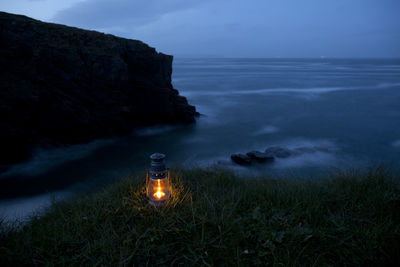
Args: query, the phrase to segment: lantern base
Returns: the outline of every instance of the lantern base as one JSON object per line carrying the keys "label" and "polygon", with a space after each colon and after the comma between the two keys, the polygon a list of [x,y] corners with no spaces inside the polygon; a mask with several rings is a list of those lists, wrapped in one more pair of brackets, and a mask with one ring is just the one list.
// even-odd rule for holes
{"label": "lantern base", "polygon": [[149,199],[148,202],[149,204],[155,207],[160,207],[165,205],[167,201],[167,199],[165,200],[157,201]]}

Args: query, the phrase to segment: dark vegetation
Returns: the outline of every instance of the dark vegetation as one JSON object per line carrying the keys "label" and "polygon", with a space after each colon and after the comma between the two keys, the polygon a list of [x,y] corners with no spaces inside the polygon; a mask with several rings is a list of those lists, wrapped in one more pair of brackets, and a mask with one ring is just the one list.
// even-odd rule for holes
{"label": "dark vegetation", "polygon": [[27,224],[8,227],[3,224],[0,242],[0,266],[25,265],[75,266],[81,265],[98,266],[143,266],[184,264],[189,265],[237,266],[260,265],[277,266],[394,266],[400,261],[400,192],[397,182],[400,177],[394,177],[381,167],[367,171],[353,171],[336,173],[321,181],[291,180],[280,178],[249,178],[237,177],[232,173],[213,170],[172,170],[173,196],[164,208],[155,208],[148,205],[145,197],[144,176],[130,177],[107,188],[102,192],[76,199],[54,204],[45,215],[33,217]]}

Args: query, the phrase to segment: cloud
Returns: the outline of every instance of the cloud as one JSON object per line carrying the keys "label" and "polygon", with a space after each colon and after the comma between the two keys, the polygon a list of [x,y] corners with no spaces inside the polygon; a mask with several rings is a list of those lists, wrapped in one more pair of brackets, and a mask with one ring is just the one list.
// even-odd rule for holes
{"label": "cloud", "polygon": [[396,11],[400,6],[398,1],[388,0],[374,1],[376,0],[333,1],[303,0],[272,1],[258,0],[249,1],[243,0],[124,0],[73,0],[81,1],[62,9],[52,18],[52,22],[105,32],[128,38],[139,39],[163,52],[178,55],[213,55],[221,57],[318,57],[322,55],[329,57],[398,57],[400,53],[400,41],[398,15]]}
{"label": "cloud", "polygon": [[279,131],[280,130],[276,127],[272,125],[267,125],[263,127],[254,133],[254,135],[262,135],[275,133]]}
{"label": "cloud", "polygon": [[400,148],[400,139],[395,141],[392,143],[392,146],[396,148]]}
{"label": "cloud", "polygon": [[0,10],[5,12],[25,15],[40,20],[49,21],[58,11],[66,9],[71,7],[77,3],[84,0],[70,0],[66,1],[60,0],[0,0]]}
{"label": "cloud", "polygon": [[205,1],[189,0],[148,0],[144,1],[134,0],[89,0],[80,2],[69,8],[60,11],[54,16],[52,20],[59,23],[63,23],[75,26],[94,29],[111,28],[128,28],[140,26],[154,21],[166,14],[195,7],[204,2]]}

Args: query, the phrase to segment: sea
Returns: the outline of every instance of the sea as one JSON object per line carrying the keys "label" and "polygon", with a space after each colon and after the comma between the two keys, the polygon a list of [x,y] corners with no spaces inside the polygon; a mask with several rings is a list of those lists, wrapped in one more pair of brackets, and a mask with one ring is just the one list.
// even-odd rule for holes
{"label": "sea", "polygon": [[[0,219],[6,222],[25,221],[33,215],[42,213],[55,201],[76,197],[100,190],[106,185],[131,175],[143,175],[145,169],[149,167],[149,156],[155,152],[165,153],[168,166],[212,168],[229,169],[244,179],[251,176],[280,177],[287,179],[325,179],[331,173],[340,170],[362,169],[380,165],[398,170],[400,165],[400,59],[331,59],[327,58],[305,59],[244,59],[214,58],[210,59],[194,58],[174,58],[172,84],[201,114],[193,125],[159,125],[135,130],[131,135],[125,137],[96,140],[90,143],[35,151],[32,159],[28,162],[16,165],[0,175]],[[277,158],[273,163],[257,163],[250,166],[241,166],[231,162],[230,155],[236,153],[244,153],[255,150],[262,151],[273,146],[300,152],[285,158]]]}

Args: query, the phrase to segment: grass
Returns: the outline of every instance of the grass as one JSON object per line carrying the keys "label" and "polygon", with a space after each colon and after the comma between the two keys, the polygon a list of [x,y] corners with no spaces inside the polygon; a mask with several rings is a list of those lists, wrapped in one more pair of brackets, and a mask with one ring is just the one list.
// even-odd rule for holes
{"label": "grass", "polygon": [[252,265],[281,266],[395,266],[400,260],[400,193],[398,185],[392,181],[393,177],[381,168],[363,172],[359,171],[337,173],[326,179],[319,181],[294,180],[263,178],[240,178],[229,172],[202,169],[184,170],[175,169],[172,173],[173,195],[165,207],[157,208],[147,205],[143,176],[131,177],[109,187],[101,192],[70,201],[55,203],[45,215],[32,218],[30,222],[21,227],[1,227],[0,248],[0,266],[23,265],[77,266],[133,266],[176,265],[247,266]]}

